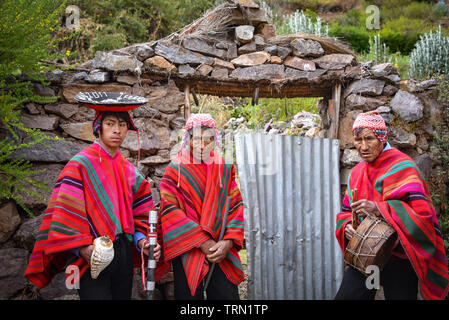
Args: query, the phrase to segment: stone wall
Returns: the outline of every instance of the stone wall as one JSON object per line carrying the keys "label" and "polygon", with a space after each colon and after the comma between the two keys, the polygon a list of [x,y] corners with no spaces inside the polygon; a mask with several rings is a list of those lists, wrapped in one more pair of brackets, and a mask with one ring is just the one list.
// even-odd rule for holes
{"label": "stone wall", "polygon": [[[153,81],[145,79],[139,83],[138,78],[132,73],[94,70],[89,72],[79,71],[54,72],[48,75],[51,85],[44,88],[40,83],[33,84],[36,94],[44,96],[58,96],[58,102],[44,105],[28,102],[24,111],[24,122],[27,127],[39,129],[47,135],[60,137],[62,141],[48,141],[49,148],[39,145],[17,152],[14,156],[21,156],[32,163],[32,169],[45,171],[32,176],[47,183],[50,191],[36,190],[43,198],[39,199],[29,194],[23,194],[24,203],[37,218],[31,218],[11,201],[0,206],[0,262],[2,266],[0,274],[0,299],[19,298],[26,285],[26,280],[23,275],[49,198],[53,187],[63,167],[75,154],[95,141],[92,132],[92,122],[95,111],[77,103],[73,98],[77,93],[83,91],[103,91],[124,92],[144,96],[149,100],[146,105],[132,111],[134,121],[140,132],[141,155],[139,168],[142,174],[150,181],[155,204],[159,204],[159,185],[166,166],[170,161],[170,151],[176,152],[179,130],[184,127],[185,121],[181,113],[181,108],[184,103],[184,95],[178,90],[173,81]],[[45,299],[53,299],[62,297],[77,298],[76,290],[65,290],[65,279],[62,273],[56,277],[50,286],[41,291],[41,297]],[[131,130],[119,151],[133,164],[137,164],[137,134]],[[140,283],[136,276],[133,297],[139,298]],[[29,138],[23,138],[24,143]]]}

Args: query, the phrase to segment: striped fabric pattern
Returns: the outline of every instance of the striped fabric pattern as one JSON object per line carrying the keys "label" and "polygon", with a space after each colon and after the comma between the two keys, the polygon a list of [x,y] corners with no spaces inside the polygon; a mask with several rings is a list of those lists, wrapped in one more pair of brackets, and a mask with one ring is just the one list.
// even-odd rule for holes
{"label": "striped fabric pattern", "polygon": [[194,164],[188,152],[184,150],[168,165],[160,186],[161,196],[160,220],[161,226],[163,255],[166,262],[178,256],[182,256],[183,264],[192,296],[195,292],[199,282],[205,277],[209,269],[205,254],[197,247],[203,242],[211,238],[217,241],[219,236],[223,219],[227,196],[231,196],[230,206],[226,228],[223,239],[230,239],[234,241],[234,246],[219,266],[231,282],[237,285],[243,280],[244,274],[238,252],[243,246],[244,230],[243,205],[240,191],[235,181],[235,169],[233,164],[225,164],[223,157],[212,154],[215,160],[210,164]]}
{"label": "striped fabric pattern", "polygon": [[[343,199],[342,210],[337,216],[337,226],[336,235],[342,250],[345,250],[344,230],[347,223],[351,221],[351,211],[350,206],[351,190],[358,188],[359,198],[375,201],[382,215],[396,230],[405,253],[402,257],[409,259],[419,279],[421,293],[424,299],[442,299],[446,296],[449,286],[448,268],[443,241],[439,226],[438,221],[427,185],[418,168],[412,159],[397,149],[393,148],[384,152],[372,163],[360,162],[352,171],[348,180],[348,188]],[[400,248],[393,251],[396,256],[400,256]]]}
{"label": "striped fabric pattern", "polygon": [[[118,152],[113,158],[103,148],[99,143],[95,143],[76,155],[69,161],[60,174],[54,188],[39,231],[34,248],[32,252],[25,276],[39,288],[44,288],[55,274],[71,264],[79,266],[81,277],[89,267],[84,258],[78,257],[68,250],[91,244],[95,238],[106,235],[114,240],[117,234],[124,233],[131,239],[136,230],[148,235],[148,212],[154,207],[149,183],[137,171],[135,167]],[[134,261],[135,266],[140,266],[138,259]],[[134,248],[135,257],[140,256]]]}

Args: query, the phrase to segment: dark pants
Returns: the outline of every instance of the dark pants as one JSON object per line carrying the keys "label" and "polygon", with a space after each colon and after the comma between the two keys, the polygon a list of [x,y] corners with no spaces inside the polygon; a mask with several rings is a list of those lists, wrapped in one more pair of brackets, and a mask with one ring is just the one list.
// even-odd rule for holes
{"label": "dark pants", "polygon": [[78,292],[81,300],[127,300],[131,299],[133,279],[132,242],[130,242],[124,234],[119,234],[114,243],[114,257],[112,261],[99,275],[97,279],[91,279],[90,270],[89,268],[80,280],[80,288]]}
{"label": "dark pants", "polygon": [[[216,265],[212,274],[208,287],[206,291],[208,300],[239,300],[238,286],[229,281],[226,276],[218,265]],[[194,296],[192,296],[188,285],[182,262],[182,258],[179,256],[171,260],[172,262],[174,278],[174,295],[176,300],[203,300],[203,295],[204,281],[200,282],[197,288]]]}
{"label": "dark pants", "polygon": [[[417,300],[418,288],[418,279],[408,259],[402,259],[392,256],[384,268],[380,273],[380,283],[383,287],[385,300]],[[344,273],[341,285],[335,297],[335,300],[374,300],[376,293],[376,289],[369,290],[365,284],[367,277],[359,271],[349,266]]]}

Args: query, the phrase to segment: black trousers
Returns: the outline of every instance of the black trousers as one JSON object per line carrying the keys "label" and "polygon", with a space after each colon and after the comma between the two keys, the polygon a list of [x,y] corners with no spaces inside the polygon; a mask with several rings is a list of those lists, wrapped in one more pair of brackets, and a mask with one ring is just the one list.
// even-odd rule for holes
{"label": "black trousers", "polygon": [[123,234],[119,234],[114,242],[114,257],[112,261],[99,275],[97,279],[91,279],[90,270],[89,268],[80,280],[80,287],[78,291],[81,300],[130,300],[131,298],[133,281],[133,264],[132,249],[133,243]]}
{"label": "black trousers", "polygon": [[[417,300],[418,288],[418,279],[411,264],[408,259],[402,259],[392,256],[384,268],[380,273],[380,282],[384,290],[385,300]],[[377,289],[368,289],[365,282],[367,277],[359,271],[354,268],[349,266],[344,273],[341,285],[335,297],[335,300],[374,300]]]}
{"label": "black trousers", "polygon": [[[208,300],[239,300],[238,286],[229,281],[226,276],[218,265],[216,265],[212,274],[210,282],[206,291]],[[174,295],[176,300],[203,300],[203,295],[204,281],[200,282],[193,297],[188,286],[188,284],[182,262],[181,255],[171,260],[173,269],[174,281]]]}

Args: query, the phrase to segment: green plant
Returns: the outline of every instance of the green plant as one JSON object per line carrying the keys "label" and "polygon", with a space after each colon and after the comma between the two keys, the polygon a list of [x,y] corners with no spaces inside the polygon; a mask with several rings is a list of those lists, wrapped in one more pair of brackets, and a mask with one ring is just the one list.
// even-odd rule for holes
{"label": "green plant", "polygon": [[292,14],[286,17],[277,29],[279,34],[291,34],[301,32],[312,34],[320,36],[329,36],[329,27],[320,17],[306,14],[304,11],[297,10]]}
{"label": "green plant", "polygon": [[442,36],[441,25],[435,33],[431,31],[421,36],[419,41],[416,43],[415,48],[410,55],[410,75],[419,78],[429,77],[434,75],[449,74],[449,37]]}
{"label": "green plant", "polygon": [[[15,0],[13,6],[11,1],[4,1],[0,3],[0,56],[0,129],[3,137],[0,143],[0,201],[7,199],[13,199],[29,213],[32,214],[23,204],[20,194],[26,192],[41,197],[29,187],[40,189],[45,188],[44,184],[37,180],[30,178],[30,175],[39,172],[31,169],[31,164],[23,159],[11,157],[16,151],[40,143],[44,144],[48,137],[38,130],[25,127],[21,120],[21,112],[24,104],[28,102],[47,103],[56,101],[56,97],[45,97],[37,96],[33,91],[33,82],[40,82],[45,85],[44,73],[56,69],[42,62],[64,56],[57,53],[58,41],[53,38],[53,34],[58,31],[59,18],[64,6],[64,2],[56,5],[53,0]],[[29,136],[28,143],[22,142],[22,136]]]}

